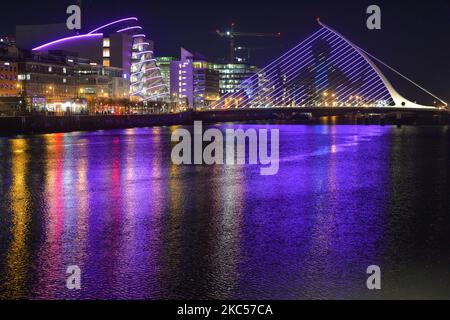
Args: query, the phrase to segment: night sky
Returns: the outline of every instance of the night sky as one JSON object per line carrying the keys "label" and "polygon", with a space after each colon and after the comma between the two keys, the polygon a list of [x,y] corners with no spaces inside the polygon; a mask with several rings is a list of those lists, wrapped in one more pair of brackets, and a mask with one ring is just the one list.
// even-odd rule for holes
{"label": "night sky", "polygon": [[[202,1],[156,0],[152,1],[124,0],[83,0],[84,28],[90,29],[117,18],[132,16],[139,17],[147,35],[155,41],[157,56],[168,55],[178,56],[181,46],[193,51],[198,51],[213,59],[227,56],[227,43],[213,32],[217,29],[225,29],[232,21],[237,24],[237,31],[252,32],[282,32],[283,36],[280,40],[272,39],[250,39],[238,40],[238,45],[248,45],[254,47],[253,56],[253,63],[259,66],[263,66],[308,36],[318,28],[314,18],[319,17],[326,23],[366,50],[411,78],[445,100],[450,101],[450,0],[432,0],[416,2],[403,0],[347,1],[313,0],[315,1],[298,0],[256,1],[252,0]],[[52,0],[48,1],[3,1],[1,6],[0,35],[13,35],[16,24],[35,24],[60,23],[66,20],[65,11],[68,5],[75,4],[76,0]],[[369,31],[366,27],[366,8],[372,4],[378,4],[382,10],[382,31]],[[386,74],[399,91],[412,100],[419,97],[412,87],[394,77],[390,73]]]}

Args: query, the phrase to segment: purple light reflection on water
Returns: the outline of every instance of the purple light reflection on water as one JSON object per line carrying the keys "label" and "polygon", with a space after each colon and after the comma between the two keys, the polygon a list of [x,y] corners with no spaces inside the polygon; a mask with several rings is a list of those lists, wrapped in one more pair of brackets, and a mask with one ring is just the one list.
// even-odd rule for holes
{"label": "purple light reflection on water", "polygon": [[[448,131],[442,128],[403,128],[361,126],[231,125],[236,128],[281,128],[280,174],[270,177],[260,176],[258,166],[174,166],[170,162],[172,128],[137,129],[23,137],[0,140],[0,156],[8,160],[0,164],[0,213],[0,297],[47,299],[65,298],[69,299],[268,298],[280,299],[416,297],[403,280],[423,276],[422,287],[434,287],[429,293],[450,294],[433,279],[450,279],[448,271],[450,253],[448,248],[450,224],[447,214],[448,199],[442,195],[449,184],[444,172],[449,148]],[[385,291],[377,294],[365,291],[366,267],[372,264],[381,264],[386,278]],[[65,289],[66,266],[78,264],[83,272],[82,292],[70,292]],[[437,274],[425,277],[427,269]],[[230,125],[218,126],[223,130]]]}

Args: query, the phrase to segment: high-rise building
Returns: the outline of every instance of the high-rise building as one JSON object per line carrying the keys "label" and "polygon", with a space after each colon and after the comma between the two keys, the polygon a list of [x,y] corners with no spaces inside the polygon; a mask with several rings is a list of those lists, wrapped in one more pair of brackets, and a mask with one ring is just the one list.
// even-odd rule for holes
{"label": "high-rise building", "polygon": [[258,72],[258,68],[253,66],[248,65],[243,63],[232,63],[234,64],[227,63],[219,64],[221,63],[216,63],[211,65],[212,69],[218,71],[220,75],[220,91],[221,95],[229,93],[234,93],[240,89],[243,82]]}
{"label": "high-rise building", "polygon": [[170,89],[172,97],[179,101],[185,102],[189,107],[201,108],[207,106],[220,98],[219,81],[219,72],[213,69],[211,64],[204,57],[199,54],[195,55],[183,48],[181,50],[181,59],[178,61],[172,61],[170,69],[170,81],[171,85]]}

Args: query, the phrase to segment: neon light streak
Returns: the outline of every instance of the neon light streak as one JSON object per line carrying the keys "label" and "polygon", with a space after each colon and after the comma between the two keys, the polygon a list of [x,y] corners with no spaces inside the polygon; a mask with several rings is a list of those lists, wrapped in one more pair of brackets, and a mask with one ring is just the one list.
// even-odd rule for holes
{"label": "neon light streak", "polygon": [[144,83],[148,81],[159,79],[164,78],[161,76],[156,76],[154,77],[153,77],[141,80],[137,82],[132,83],[131,85],[134,86],[132,85],[137,85],[141,83]]}
{"label": "neon light streak", "polygon": [[[337,94],[341,95],[339,96],[348,97],[358,95],[356,89],[348,88],[344,88],[340,90],[339,90]],[[371,82],[372,84],[372,85],[368,86],[367,90],[368,89],[372,88],[373,85],[373,83],[374,83],[378,82],[379,84],[383,82],[379,79],[377,74],[372,73],[368,79],[367,82]]]}
{"label": "neon light streak", "polygon": [[156,62],[156,59],[148,59],[143,61],[137,62],[132,63],[135,65],[144,64],[142,63]]}
{"label": "neon light streak", "polygon": [[[265,80],[271,80],[278,76],[277,71],[282,68],[280,67],[285,67],[287,68],[292,67],[285,73],[291,73],[291,74],[298,70],[302,68],[310,62],[311,62],[315,59],[314,58],[309,51],[306,51],[310,48],[307,48],[302,51],[303,55],[302,54],[299,58],[298,55],[294,57],[287,63],[282,64],[273,68],[271,68],[271,72],[265,74]],[[336,39],[329,43],[331,44],[335,43],[339,39]],[[306,61],[302,61],[303,58],[309,56],[310,56]],[[301,64],[297,63],[300,61],[304,62]],[[268,74],[271,74],[271,77],[267,77]],[[343,45],[342,43],[340,47]],[[294,65],[294,67],[290,66]]]}
{"label": "neon light streak", "polygon": [[166,86],[166,84],[159,84],[161,85],[152,86],[154,87],[147,88],[147,91],[150,90],[161,87]]}
{"label": "neon light streak", "polygon": [[143,102],[145,102],[149,100],[154,99],[165,96],[167,96],[170,94],[166,93],[161,93],[163,94],[159,94],[151,96],[147,98],[143,99]]}
{"label": "neon light streak", "polygon": [[97,33],[93,34],[87,34],[74,36],[60,39],[43,45],[36,48],[32,49],[32,51],[39,51],[46,48],[59,44],[85,39],[91,39],[100,37],[104,37],[102,33]]}
{"label": "neon light streak", "polygon": [[148,42],[140,42],[142,43],[137,43],[133,45],[133,48],[141,45],[150,45],[150,43]]}
{"label": "neon light streak", "polygon": [[153,54],[153,51],[143,51],[141,52],[133,52],[136,54],[149,54],[147,53]]}
{"label": "neon light streak", "polygon": [[[314,96],[313,99],[322,98],[319,93],[318,95]],[[338,93],[335,95],[338,96],[338,97],[342,95]],[[372,75],[372,79],[376,77],[376,75]],[[297,92],[300,90],[298,89],[293,92]]]}
{"label": "neon light streak", "polygon": [[157,85],[149,88],[146,88],[140,91],[136,92],[135,92],[131,95],[138,95],[144,93],[144,91],[147,91],[162,87],[166,87],[167,90],[167,88],[166,84],[159,84],[161,85]]}
{"label": "neon light streak", "polygon": [[142,71],[136,72],[131,74],[131,76],[133,76],[143,73],[151,71],[159,70],[161,68],[157,67],[153,67],[155,68],[150,68]]}
{"label": "neon light streak", "polygon": [[133,35],[133,38],[140,38],[141,37],[146,38],[146,35],[144,34],[136,34],[138,35]]}
{"label": "neon light streak", "polygon": [[129,27],[116,31],[116,33],[119,33],[127,31],[134,30],[139,29],[137,30],[142,30],[143,28],[139,26],[132,26],[134,27]]}
{"label": "neon light streak", "polygon": [[134,17],[129,17],[131,18],[127,18],[115,21],[102,26],[88,33],[88,34],[92,34],[95,33],[100,30],[108,27],[122,22],[134,20],[134,21],[138,21],[138,18]]}

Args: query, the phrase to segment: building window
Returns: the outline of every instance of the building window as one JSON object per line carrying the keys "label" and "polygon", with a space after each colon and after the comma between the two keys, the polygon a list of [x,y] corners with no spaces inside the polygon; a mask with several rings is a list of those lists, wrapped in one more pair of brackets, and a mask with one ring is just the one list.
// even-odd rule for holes
{"label": "building window", "polygon": [[108,48],[104,48],[106,49],[103,49],[103,57],[105,58],[109,58],[110,56],[110,50]]}
{"label": "building window", "polygon": [[108,59],[103,59],[103,66],[106,67],[110,67],[110,60]]}
{"label": "building window", "polygon": [[105,48],[109,48],[110,46],[110,39],[108,38],[104,38],[103,41],[103,47]]}

